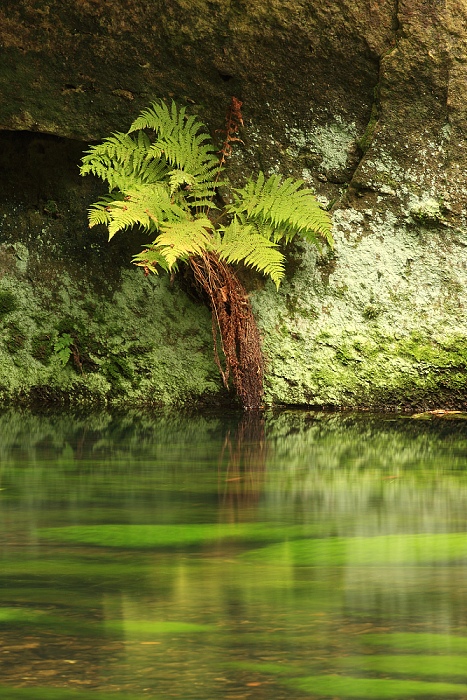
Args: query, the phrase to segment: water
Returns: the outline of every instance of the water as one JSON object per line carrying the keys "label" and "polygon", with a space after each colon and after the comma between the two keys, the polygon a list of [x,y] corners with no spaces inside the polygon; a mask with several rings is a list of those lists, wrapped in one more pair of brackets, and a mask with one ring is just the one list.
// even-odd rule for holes
{"label": "water", "polygon": [[0,415],[0,697],[4,700],[139,700],[143,698],[293,700],[328,698],[467,698],[467,423],[458,415],[426,421],[405,417],[287,411],[259,416],[159,413],[34,414],[7,410]]}

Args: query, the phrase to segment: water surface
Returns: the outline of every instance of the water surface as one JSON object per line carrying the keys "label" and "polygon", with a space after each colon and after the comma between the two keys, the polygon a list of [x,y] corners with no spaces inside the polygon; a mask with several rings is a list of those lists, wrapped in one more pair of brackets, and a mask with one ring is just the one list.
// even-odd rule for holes
{"label": "water surface", "polygon": [[325,698],[467,698],[467,423],[459,416],[422,421],[408,417],[288,411],[257,416],[165,413],[38,414],[6,410],[0,416],[0,697],[4,700],[134,700],[143,698],[297,700]]}

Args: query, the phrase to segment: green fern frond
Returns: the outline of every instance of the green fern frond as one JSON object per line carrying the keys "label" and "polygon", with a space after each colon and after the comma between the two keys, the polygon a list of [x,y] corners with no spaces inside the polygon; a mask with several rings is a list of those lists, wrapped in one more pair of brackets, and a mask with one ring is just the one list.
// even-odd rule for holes
{"label": "green fern frond", "polygon": [[104,206],[100,206],[97,202],[90,207],[88,214],[89,228],[92,228],[96,225],[102,224],[103,225],[108,225],[111,220],[109,213],[106,210]]}
{"label": "green fern frond", "polygon": [[196,197],[196,184],[213,180],[219,171],[219,161],[209,135],[204,124],[196,116],[187,116],[185,107],[179,107],[172,101],[170,108],[162,101],[152,103],[151,107],[143,111],[139,117],[132,124],[128,133],[147,128],[154,130],[156,134],[156,140],[151,145],[149,151],[155,158],[159,158],[162,154],[173,168],[184,171],[195,178],[193,197]]}
{"label": "green fern frond", "polygon": [[[95,169],[99,168],[100,164],[107,165],[110,163],[117,163],[121,166],[125,166],[129,161],[133,153],[138,150],[138,145],[129,135],[121,133],[116,133],[105,139],[102,143],[91,147],[86,153],[82,160],[81,173],[86,174],[90,172],[96,174]],[[147,156],[147,148],[145,152]]]}
{"label": "green fern frond", "polygon": [[169,269],[166,259],[156,248],[150,246],[132,257],[132,263],[157,274],[158,272],[158,266],[168,273]]}
{"label": "green fern frond", "polygon": [[173,195],[175,191],[184,185],[188,185],[187,189],[190,189],[195,183],[195,179],[191,174],[186,173],[182,170],[171,170],[169,174],[170,194]]}
{"label": "green fern frond", "polygon": [[141,164],[140,170],[135,169],[135,173],[139,181],[143,183],[152,184],[166,180],[170,171],[169,166],[163,157],[162,159],[158,160],[147,161]]}
{"label": "green fern frond", "polygon": [[81,170],[84,175],[90,172],[94,172],[93,169],[95,162],[101,160],[105,162],[114,162],[125,163],[128,159],[130,154],[134,151],[137,146],[131,137],[126,134],[118,132],[104,139],[102,143],[93,146],[87,151],[82,159],[83,164]]}
{"label": "green fern frond", "polygon": [[[317,246],[323,238],[332,246],[330,216],[320,207],[311,190],[305,188],[303,181],[274,175],[268,178],[261,172],[243,187],[234,191],[234,202],[223,210],[231,219],[229,226],[216,228],[208,218],[200,213],[215,209],[214,201],[221,171],[219,161],[206,128],[197,116],[187,115],[186,108],[160,101],[154,102],[137,117],[126,134],[116,133],[88,151],[82,159],[81,175],[92,173],[109,184],[110,194],[96,202],[89,211],[89,226],[100,224],[107,226],[110,238],[118,231],[136,226],[157,236],[149,247],[134,257],[134,263],[154,271],[159,268],[174,270],[179,262],[213,249],[227,263],[242,262],[268,276],[278,285],[284,274],[284,258],[276,244],[281,239],[288,241],[298,234]],[[145,132],[149,129],[154,132],[151,137]]]}
{"label": "green fern frond", "polygon": [[171,103],[171,111],[163,100],[153,101],[150,107],[142,111],[140,115],[134,120],[129,129],[128,133],[146,129],[150,129],[156,131],[169,132],[174,128],[174,123],[178,124],[181,119],[183,119],[186,110],[183,106],[177,113],[174,102]]}
{"label": "green fern frond", "polygon": [[[117,199],[119,195],[107,195],[102,197],[96,203],[92,204],[88,211],[89,229],[99,224],[108,225],[111,221],[111,217],[109,208]],[[123,199],[122,195],[121,199]]]}
{"label": "green fern frond", "polygon": [[278,287],[284,275],[284,257],[275,243],[257,232],[253,224],[243,225],[235,218],[230,225],[217,232],[216,238],[215,251],[221,259],[228,263],[242,262],[246,265],[257,270],[264,275],[269,276]]}
{"label": "green fern frond", "polygon": [[171,199],[168,187],[164,182],[150,185],[140,185],[123,193],[110,195],[102,199],[91,208],[89,215],[90,226],[101,222],[108,226],[109,240],[119,231],[137,226],[144,230],[156,232],[159,228],[162,221],[177,221],[187,217],[187,212]]}
{"label": "green fern frond", "polygon": [[118,189],[122,191],[139,182],[152,183],[167,179],[169,168],[165,158],[154,160],[150,150],[151,144],[146,134],[140,132],[135,139],[127,134],[117,133],[87,151],[82,160],[80,171],[82,176],[91,173],[108,183],[110,190]]}
{"label": "green fern frond", "polygon": [[249,224],[253,226],[256,232],[265,238],[272,241],[277,242],[275,235],[275,228],[270,224],[263,221],[250,219],[251,220],[247,220]]}
{"label": "green fern frond", "polygon": [[213,223],[205,217],[196,219],[163,224],[160,228],[160,233],[152,245],[153,248],[165,259],[168,269],[172,269],[179,260],[186,260],[193,255],[200,255],[212,246],[213,235]]}
{"label": "green fern frond", "polygon": [[331,225],[329,214],[320,207],[311,190],[303,188],[303,181],[288,178],[283,181],[280,175],[273,175],[266,180],[261,171],[256,180],[250,179],[243,188],[235,189],[235,202],[227,208],[230,214],[243,216],[245,221],[254,221],[265,224],[273,229],[273,240],[277,241],[283,238],[288,241],[298,234],[316,245],[319,236],[324,237],[332,246]]}
{"label": "green fern frond", "polygon": [[[204,207],[211,208],[219,178],[220,166],[214,147],[203,123],[196,116],[187,116],[185,107],[179,108],[173,101],[169,107],[163,101],[155,102],[134,121],[128,133],[116,133],[88,151],[83,158],[80,173],[84,175],[91,173],[107,182],[110,189],[124,192],[136,184],[141,183],[169,182],[173,194],[182,183],[190,186],[183,195],[189,207],[200,209]],[[149,139],[143,129],[152,129],[155,133],[155,140]],[[178,171],[178,175],[174,176],[174,171]]]}

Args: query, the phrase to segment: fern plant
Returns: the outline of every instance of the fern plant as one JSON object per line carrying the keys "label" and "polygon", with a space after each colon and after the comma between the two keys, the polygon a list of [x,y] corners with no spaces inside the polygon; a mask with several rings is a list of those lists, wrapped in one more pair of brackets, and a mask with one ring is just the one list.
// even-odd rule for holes
{"label": "fern plant", "polygon": [[[239,101],[233,98],[227,120],[226,136],[220,158],[204,125],[196,116],[186,114],[186,108],[160,101],[155,102],[134,121],[127,133],[116,133],[88,150],[82,160],[80,175],[93,174],[108,183],[109,193],[92,205],[89,211],[89,226],[102,224],[107,227],[110,239],[119,231],[138,227],[148,233],[149,244],[133,257],[133,263],[144,268],[145,272],[177,271],[182,262],[192,266],[196,279],[208,295],[213,312],[215,356],[226,386],[231,375],[244,406],[258,408],[261,402],[263,365],[258,331],[251,337],[252,313],[245,322],[245,306],[249,309],[247,296],[230,266],[241,263],[271,278],[278,288],[284,274],[285,256],[279,244],[288,242],[297,235],[317,246],[324,240],[332,247],[330,219],[328,213],[322,210],[312,192],[304,187],[304,181],[273,175],[267,179],[261,171],[255,178],[249,178],[244,186],[232,189],[232,202],[219,211],[217,204],[217,190],[220,184],[227,185],[221,178],[225,161],[231,150],[231,142],[240,140],[235,134],[242,120]],[[224,370],[219,359],[217,325],[226,364]],[[245,388],[251,381],[251,372],[259,378],[254,387]],[[252,356],[251,346],[256,344],[259,348]]]}

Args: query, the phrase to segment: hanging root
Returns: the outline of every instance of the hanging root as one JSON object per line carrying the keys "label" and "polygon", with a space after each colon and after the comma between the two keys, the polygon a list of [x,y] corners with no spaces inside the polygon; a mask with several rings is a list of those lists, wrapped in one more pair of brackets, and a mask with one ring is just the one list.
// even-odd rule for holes
{"label": "hanging root", "polygon": [[[245,410],[256,410],[260,409],[263,393],[263,359],[259,333],[245,289],[231,268],[214,254],[210,252],[198,257],[190,258],[190,264],[197,282],[209,298],[212,311],[212,320],[215,360],[227,389],[230,377]],[[223,367],[219,352],[219,340],[224,359]]]}

